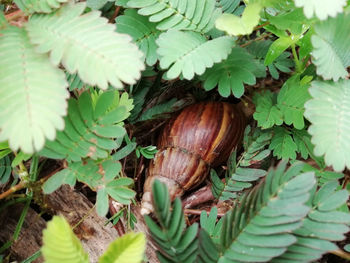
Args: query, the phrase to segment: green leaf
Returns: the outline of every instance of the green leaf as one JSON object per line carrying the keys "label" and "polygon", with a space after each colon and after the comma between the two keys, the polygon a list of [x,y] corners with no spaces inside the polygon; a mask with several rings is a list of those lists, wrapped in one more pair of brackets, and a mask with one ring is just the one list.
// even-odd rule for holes
{"label": "green leaf", "polygon": [[312,135],[312,142],[315,146],[314,152],[316,156],[324,155],[325,162],[329,166],[333,166],[334,170],[339,172],[350,166],[350,141],[349,137],[350,133],[350,103],[350,80],[342,80],[336,83],[330,82],[313,81],[309,91],[312,97],[305,105],[305,116],[312,124],[307,131]]}
{"label": "green leaf", "polygon": [[58,216],[54,216],[52,220],[47,224],[47,228],[43,232],[43,246],[41,249],[45,262],[52,263],[89,263],[88,254],[84,251],[79,239],[75,236],[66,220],[62,217]]}
{"label": "green leaf", "polygon": [[157,47],[155,40],[159,37],[160,31],[155,28],[157,24],[149,22],[147,18],[143,16],[139,15],[135,9],[128,9],[124,11],[124,15],[118,16],[116,19],[117,32],[122,33],[129,34],[142,52],[143,52],[145,56],[146,64],[151,66],[155,64],[158,58],[156,51]]}
{"label": "green leaf", "polygon": [[[274,79],[278,79],[279,75],[278,70],[283,71],[281,72],[287,73],[291,72],[291,68],[294,66],[294,62],[290,59],[290,53],[288,52],[283,52],[280,56],[275,59],[272,63],[267,65],[271,75]],[[247,48],[248,51],[255,57],[260,60],[264,60],[270,47],[273,42],[270,40],[264,40],[262,41],[255,41],[250,44]],[[312,51],[310,50],[309,54]],[[310,41],[310,45],[311,47],[311,43]]]}
{"label": "green leaf", "polygon": [[304,129],[302,130],[298,130],[294,129],[292,130],[291,130],[295,144],[297,145],[297,152],[299,152],[300,153],[302,158],[307,159],[309,155],[315,160],[313,152],[314,147],[312,143],[311,142],[311,135]]}
{"label": "green leaf", "polygon": [[0,49],[7,51],[0,54],[0,141],[8,141],[9,145],[12,150],[16,151],[20,148],[26,153],[31,153],[41,150],[44,145],[46,138],[52,140],[56,138],[56,130],[62,130],[64,127],[64,122],[62,117],[66,114],[66,100],[69,95],[66,90],[67,84],[64,73],[60,70],[52,65],[46,55],[36,53],[28,38],[24,29],[11,26],[1,31],[0,45]]}
{"label": "green leaf", "polygon": [[105,215],[108,213],[109,205],[108,194],[105,187],[101,187],[97,192],[96,199],[96,210],[98,215]]}
{"label": "green leaf", "polygon": [[267,53],[264,63],[265,65],[269,65],[270,64],[275,60],[292,44],[296,41],[289,36],[282,36],[279,38],[271,44]]}
{"label": "green leaf", "polygon": [[137,263],[142,262],[144,253],[146,246],[146,238],[144,233],[136,233],[130,232],[118,238],[113,242],[109,246],[104,254],[100,258],[98,262],[101,263],[109,263],[113,262],[124,263]]}
{"label": "green leaf", "polygon": [[236,10],[240,3],[240,0],[218,0],[218,1],[217,5],[221,8],[224,13],[232,13]]}
{"label": "green leaf", "polygon": [[69,89],[70,91],[77,90],[81,90],[85,88],[88,88],[88,86],[83,83],[79,77],[78,74],[69,74],[67,71],[66,76],[67,80],[69,84]]}
{"label": "green leaf", "polygon": [[0,159],[0,186],[6,184],[8,181],[11,175],[12,169],[11,165],[11,161],[9,157],[10,156],[5,156]]}
{"label": "green leaf", "polygon": [[140,155],[141,154],[147,159],[153,159],[155,155],[158,151],[156,147],[156,146],[149,145],[149,146],[144,147],[138,146],[136,150],[136,154],[139,159]]}
{"label": "green leaf", "polygon": [[341,14],[334,18],[330,18],[327,20],[319,23],[315,25],[315,33],[311,38],[312,44],[314,48],[312,54],[314,58],[314,63],[317,67],[317,74],[321,75],[325,79],[332,79],[336,81],[340,78],[345,78],[348,74],[346,68],[350,66],[350,46],[346,43],[350,43],[350,27],[348,26],[350,23],[350,14],[347,15]]}
{"label": "green leaf", "polygon": [[[228,169],[226,171],[224,183],[217,175],[214,170],[211,171],[212,189],[213,195],[218,199],[222,201],[236,199],[240,192],[249,188],[253,187],[254,182],[261,180],[266,175],[266,171],[261,169],[245,168],[260,162],[269,156],[271,152],[269,149],[265,149],[270,143],[272,135],[272,131],[261,131],[260,129],[256,129],[252,133],[249,125],[247,127],[244,134],[244,143],[243,141],[244,151],[238,161],[236,163],[236,154],[234,151],[229,158],[227,165]],[[209,233],[211,232],[207,229]]]}
{"label": "green leaf", "polygon": [[19,8],[26,13],[50,13],[55,9],[60,8],[62,2],[63,3],[68,2],[68,0],[38,0],[34,1],[22,0],[14,0],[14,1]]}
{"label": "green leaf", "polygon": [[293,10],[289,12],[279,14],[275,16],[269,16],[269,21],[280,30],[287,30],[293,34],[296,35],[301,34],[303,30],[303,25],[307,24],[307,20],[304,15],[302,9],[298,8]]}
{"label": "green leaf", "polygon": [[311,52],[313,51],[313,47],[311,42],[311,38],[314,34],[314,32],[313,28],[310,28],[306,34],[300,39],[298,40],[297,44],[299,47],[299,59],[302,59],[310,56]]}
{"label": "green leaf", "polygon": [[319,185],[323,186],[326,183],[344,178],[344,174],[342,173],[338,173],[330,171],[325,170],[325,168],[318,169],[306,163],[303,169],[304,172],[313,171],[318,179],[318,181]]}
{"label": "green leaf", "polygon": [[46,141],[45,147],[39,154],[49,158],[60,159],[66,158],[69,161],[80,161],[82,158],[89,157],[93,159],[106,158],[111,151],[119,147],[115,139],[119,138],[123,138],[126,132],[122,122],[129,116],[132,108],[132,100],[128,98],[128,93],[123,93],[120,97],[118,91],[114,90],[109,90],[95,95],[96,103],[93,102],[93,95],[90,95],[88,91],[82,93],[78,100],[71,98],[69,101],[68,115],[65,119],[65,130],[57,133],[57,137],[55,141]]}
{"label": "green leaf", "polygon": [[175,98],[170,99],[170,100],[163,103],[160,103],[144,111],[141,115],[137,120],[138,121],[145,121],[154,119],[158,118],[167,113],[171,112],[172,110],[176,105],[177,99]]}
{"label": "green leaf", "polygon": [[204,229],[211,239],[215,244],[219,244],[220,242],[220,234],[222,226],[223,220],[224,219],[219,219],[217,223],[217,214],[218,212],[217,207],[213,207],[210,211],[211,212],[207,215],[206,211],[202,211],[200,217],[200,225],[202,229]]}
{"label": "green leaf", "polygon": [[108,196],[110,196],[118,202],[124,204],[130,204],[136,193],[128,187],[133,184],[133,179],[125,177],[120,177],[121,166],[120,162],[107,159],[102,162],[98,162],[88,159],[84,161],[69,163],[67,168],[55,174],[46,181],[43,186],[44,193],[50,193],[54,191],[63,184],[69,184],[74,187],[77,180],[89,186],[92,190],[97,191],[96,210],[100,216],[105,216],[108,211],[108,203],[109,201]]}
{"label": "green leaf", "polygon": [[307,217],[303,219],[303,225],[292,233],[297,238],[297,242],[289,247],[285,253],[271,262],[293,262],[297,263],[302,262],[316,262],[321,256],[329,251],[337,249],[337,246],[330,241],[338,241],[345,238],[345,234],[349,231],[350,217],[349,213],[341,212],[335,210],[340,206],[346,203],[348,198],[348,194],[346,190],[341,190],[337,191],[338,182],[329,182],[322,187],[314,196],[312,199],[312,205],[310,204],[311,209]]}
{"label": "green leaf", "polygon": [[301,226],[301,221],[307,214],[310,209],[305,204],[310,195],[309,192],[314,186],[316,182],[313,173],[308,173],[300,174],[303,163],[297,163],[293,165],[286,171],[286,162],[282,162],[275,170],[270,170],[264,182],[244,196],[239,206],[236,207],[225,215],[221,236],[222,254],[218,262],[220,263],[236,261],[245,262],[269,262],[272,258],[283,254],[287,248],[297,240],[290,233]]}
{"label": "green leaf", "polygon": [[[184,78],[189,80],[193,78],[195,74],[202,75],[206,68],[212,67],[214,63],[217,63],[227,58],[234,43],[232,38],[227,36],[220,37],[212,40],[207,41],[205,37],[198,33],[190,31],[185,31],[169,30],[168,32],[162,33],[156,41],[159,47],[157,51],[160,57],[160,65],[163,70],[169,68],[166,74],[167,78],[172,79],[177,78],[181,73]],[[211,53],[211,56],[206,55]]]}
{"label": "green leaf", "polygon": [[294,76],[290,78],[285,82],[280,91],[277,98],[277,105],[280,110],[284,116],[283,115],[284,122],[288,125],[292,124],[296,129],[300,129],[304,128],[304,119],[303,115],[305,110],[304,107],[305,102],[311,98],[308,92],[309,83],[303,83],[298,75],[294,75]]}
{"label": "green leaf", "polygon": [[204,263],[216,263],[219,257],[219,254],[216,246],[206,231],[200,228],[199,235],[198,254],[196,263],[197,262]]}
{"label": "green leaf", "polygon": [[272,127],[275,125],[281,125],[283,122],[283,115],[282,113],[276,105],[276,94],[274,94],[268,90],[263,93],[256,94],[253,98],[254,103],[256,106],[256,110],[253,116],[255,120],[259,121],[258,122],[258,126],[264,128],[262,129],[267,129]]}
{"label": "green leaf", "polygon": [[234,47],[232,51],[228,58],[220,63],[214,64],[214,66],[206,70],[204,74],[200,77],[204,82],[204,86],[205,90],[210,90],[217,86],[220,95],[224,97],[228,97],[232,93],[235,97],[240,98],[244,93],[244,83],[250,85],[254,85],[256,82],[256,77],[265,77],[265,67],[251,56],[244,48]]}
{"label": "green leaf", "polygon": [[155,209],[155,214],[158,220],[159,225],[152,220],[149,216],[145,216],[145,220],[152,236],[159,249],[157,255],[160,262],[177,262],[190,263],[194,262],[197,255],[195,252],[198,247],[197,232],[198,234],[198,224],[194,224],[185,230],[185,220],[180,199],[176,198],[171,210],[171,204],[169,194],[166,185],[157,180],[155,180],[152,186],[152,195],[153,205]]}
{"label": "green leaf", "polygon": [[20,151],[15,157],[12,162],[11,166],[14,167],[18,166],[22,162],[26,161],[32,157],[32,154],[25,154],[24,152]]}
{"label": "green leaf", "polygon": [[296,6],[299,7],[303,7],[305,16],[308,18],[313,18],[311,17],[315,14],[320,20],[325,20],[328,16],[335,17],[338,13],[342,13],[343,12],[343,8],[346,4],[347,0],[334,0],[330,2],[331,1],[325,0],[294,0]]}
{"label": "green leaf", "polygon": [[115,5],[125,7],[123,8],[127,8],[127,2],[130,0],[116,0],[115,3]]}
{"label": "green leaf", "polygon": [[189,30],[197,32],[205,33],[213,28],[215,20],[221,12],[219,8],[215,8],[215,0],[204,0],[200,1],[186,0],[141,0],[131,0],[127,3],[129,7],[135,8],[139,8],[138,12],[140,15],[149,16],[149,21],[153,22],[157,22],[157,30],[167,30],[173,28],[179,30]]}
{"label": "green leaf", "polygon": [[2,10],[0,10],[0,30],[4,29],[5,28],[9,25],[4,14]]}
{"label": "green leaf", "polygon": [[5,157],[11,153],[12,153],[12,150],[10,149],[7,141],[3,141],[5,142],[1,142],[0,145],[0,159]]}
{"label": "green leaf", "polygon": [[136,45],[132,44],[130,36],[115,32],[115,28],[112,24],[108,24],[108,20],[104,18],[100,17],[100,13],[96,11],[89,12],[81,16],[87,4],[83,3],[74,4],[70,3],[65,5],[55,13],[48,15],[33,15],[26,26],[31,42],[37,45],[36,52],[43,53],[49,52],[51,61],[54,65],[58,65],[60,61],[70,74],[78,73],[80,78],[86,83],[93,86],[96,85],[102,89],[107,89],[109,83],[118,89],[123,87],[122,81],[128,84],[134,84],[141,75],[140,72],[144,69],[144,65],[141,60],[143,54],[138,50]]}
{"label": "green leaf", "polygon": [[262,8],[262,6],[258,3],[252,3],[247,5],[241,17],[236,16],[232,14],[226,14],[228,13],[223,14],[216,20],[215,24],[217,29],[227,32],[230,35],[236,36],[241,35],[247,35],[252,33],[255,26],[257,26],[260,19],[260,15],[259,14]]}
{"label": "green leaf", "polygon": [[238,167],[235,172],[229,175],[228,174],[229,178],[226,179],[225,186],[219,198],[222,202],[223,201],[231,199],[236,198],[238,192],[242,192],[244,190],[252,187],[254,182],[255,182],[261,179],[266,175],[266,171],[261,169],[245,168],[244,168]]}
{"label": "green leaf", "polygon": [[273,135],[271,131],[263,131],[257,128],[252,132],[250,126],[247,126],[244,135],[243,143],[244,151],[242,154],[241,160],[239,162],[239,166],[245,167],[253,165],[255,162],[260,161],[269,156],[270,152],[266,147],[270,144],[271,139]]}
{"label": "green leaf", "polygon": [[298,148],[289,131],[282,127],[275,127],[274,130],[274,135],[272,138],[271,143],[269,147],[269,149],[273,150],[273,155],[278,157],[280,159],[296,159],[296,152]]}
{"label": "green leaf", "polygon": [[120,160],[124,158],[128,155],[135,150],[137,144],[133,142],[128,144],[127,145],[120,149],[112,155],[113,159],[116,160]]}
{"label": "green leaf", "polygon": [[97,10],[103,7],[107,2],[112,1],[114,0],[87,0],[86,3],[87,7],[91,8],[92,9]]}

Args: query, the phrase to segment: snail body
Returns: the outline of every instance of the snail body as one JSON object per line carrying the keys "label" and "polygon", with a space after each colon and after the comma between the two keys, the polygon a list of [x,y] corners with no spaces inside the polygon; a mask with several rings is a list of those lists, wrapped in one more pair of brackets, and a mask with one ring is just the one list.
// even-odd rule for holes
{"label": "snail body", "polygon": [[144,187],[144,193],[142,201],[141,213],[146,214],[154,210],[151,203],[151,187],[154,180],[157,179],[166,184],[168,188],[171,199],[182,195],[185,191],[195,187],[205,180],[211,168],[224,163],[228,158],[233,148],[237,146],[242,138],[245,126],[245,118],[241,111],[232,104],[221,102],[202,102],[187,107],[181,111],[178,115],[171,119],[164,128],[159,138],[157,146],[159,150],[151,162],[148,171],[148,175]]}

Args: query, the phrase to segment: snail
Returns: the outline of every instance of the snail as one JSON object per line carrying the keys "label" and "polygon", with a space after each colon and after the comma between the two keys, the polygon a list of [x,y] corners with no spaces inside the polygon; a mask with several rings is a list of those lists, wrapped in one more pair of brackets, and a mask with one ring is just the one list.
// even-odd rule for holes
{"label": "snail", "polygon": [[169,121],[164,128],[160,135],[157,145],[158,151],[149,166],[148,173],[144,186],[144,193],[142,198],[141,213],[148,214],[153,211],[151,192],[152,184],[155,178],[159,180],[167,185],[171,199],[181,195],[186,191],[199,185],[208,175],[211,167],[217,166],[225,162],[228,158],[231,152],[240,142],[242,138],[245,126],[245,117],[241,111],[234,105],[223,102],[201,102],[187,107]]}

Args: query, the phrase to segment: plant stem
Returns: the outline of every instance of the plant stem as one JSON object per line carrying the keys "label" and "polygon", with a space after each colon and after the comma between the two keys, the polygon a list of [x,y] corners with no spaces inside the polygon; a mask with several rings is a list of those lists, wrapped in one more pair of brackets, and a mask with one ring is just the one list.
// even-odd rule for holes
{"label": "plant stem", "polygon": [[20,183],[10,188],[6,191],[0,194],[0,200],[5,198],[9,196],[11,194],[26,187],[27,185],[27,183],[21,182]]}
{"label": "plant stem", "polygon": [[[27,187],[30,184],[27,182],[23,182],[23,181],[10,188],[6,191],[0,194],[0,200],[1,200],[7,197],[13,193],[17,191],[21,190]],[[63,169],[60,167],[52,172],[48,175],[39,180],[40,185],[41,184],[43,183],[53,175]]]}
{"label": "plant stem", "polygon": [[94,204],[91,208],[74,226],[72,226],[72,230],[73,230],[81,224],[87,217],[91,215],[91,214],[95,208],[96,205]]}
{"label": "plant stem", "polygon": [[19,10],[15,11],[12,13],[5,15],[6,20],[8,21],[12,21],[20,17],[25,15],[22,10]]}
{"label": "plant stem", "polygon": [[303,71],[303,67],[302,64],[299,59],[297,54],[295,45],[294,43],[291,45],[293,57],[295,62],[296,68],[297,73],[301,73]]}
{"label": "plant stem", "polygon": [[258,37],[254,39],[250,40],[245,43],[239,46],[241,47],[245,47],[249,45],[253,42],[261,40],[271,35],[271,34],[269,31],[268,33],[264,33],[262,34]]}
{"label": "plant stem", "polygon": [[[201,215],[201,214],[203,210],[199,210],[193,209],[184,209],[184,214],[200,215]],[[222,217],[225,216],[225,213],[218,213],[217,215],[218,217]],[[209,215],[209,211],[206,211],[204,210],[207,214],[208,215]]]}
{"label": "plant stem", "polygon": [[24,263],[30,263],[32,262],[41,256],[41,251],[39,250],[37,251],[23,261],[21,262]]}
{"label": "plant stem", "polygon": [[350,253],[348,253],[344,251],[339,249],[340,250],[335,250],[330,252],[330,253],[342,258],[348,260],[350,260]]}

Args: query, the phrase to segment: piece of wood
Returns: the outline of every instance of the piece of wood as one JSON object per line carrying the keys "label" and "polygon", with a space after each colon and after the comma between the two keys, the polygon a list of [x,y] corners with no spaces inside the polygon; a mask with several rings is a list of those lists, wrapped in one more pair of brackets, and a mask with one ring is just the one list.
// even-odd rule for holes
{"label": "piece of wood", "polygon": [[[110,223],[105,226],[106,219],[98,216],[91,202],[81,193],[76,191],[65,185],[50,195],[45,196],[45,201],[51,214],[62,214],[72,226],[77,225],[74,230],[75,233],[82,242],[83,247],[89,253],[90,262],[97,262],[100,255],[105,251],[109,244],[118,237],[118,233]],[[33,209],[29,209],[28,213],[25,219],[19,238],[17,242],[13,244],[10,250],[12,258],[20,262],[35,253],[42,246],[42,231],[46,226],[45,220],[36,213]],[[15,229],[22,210],[24,205],[16,205],[8,208],[0,214],[0,242],[3,243],[11,239]],[[38,263],[43,262],[42,257],[33,262]]]}
{"label": "piece of wood", "polygon": [[82,242],[84,249],[89,253],[90,262],[97,262],[99,257],[101,256],[111,242],[112,242],[118,237],[118,233],[110,223],[105,226],[107,218],[98,216],[92,203],[81,193],[74,190],[65,184],[58,190],[47,196],[46,197],[46,202],[51,211],[62,214],[72,226],[78,225],[74,228],[74,232]]}
{"label": "piece of wood", "polygon": [[[25,259],[33,254],[40,249],[42,243],[41,234],[42,230],[46,227],[46,223],[44,219],[39,216],[33,209],[29,208],[28,212],[18,239],[11,247],[10,251],[11,253],[11,258],[19,262],[23,261]],[[23,204],[18,204],[5,209],[0,215],[0,243],[4,243],[12,239],[13,234],[15,230],[16,226],[24,206]],[[43,262],[43,258],[38,258],[38,259],[32,262],[39,263]]]}

